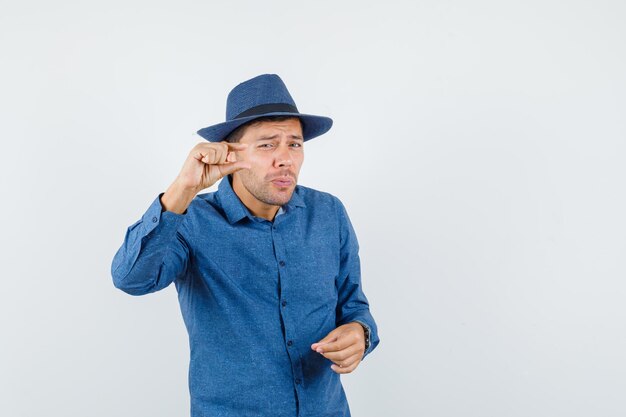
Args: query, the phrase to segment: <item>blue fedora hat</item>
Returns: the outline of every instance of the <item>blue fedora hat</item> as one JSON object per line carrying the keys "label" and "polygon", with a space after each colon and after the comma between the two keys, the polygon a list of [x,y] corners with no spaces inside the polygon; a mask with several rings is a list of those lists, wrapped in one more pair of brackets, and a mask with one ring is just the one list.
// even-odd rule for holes
{"label": "blue fedora hat", "polygon": [[217,142],[224,140],[233,130],[247,122],[260,117],[279,115],[294,116],[300,118],[303,128],[303,138],[305,142],[328,131],[334,122],[328,117],[305,114],[299,113],[294,101],[280,77],[275,74],[262,74],[239,84],[232,89],[227,98],[226,115],[226,121],[221,123],[200,129],[196,132],[208,141]]}

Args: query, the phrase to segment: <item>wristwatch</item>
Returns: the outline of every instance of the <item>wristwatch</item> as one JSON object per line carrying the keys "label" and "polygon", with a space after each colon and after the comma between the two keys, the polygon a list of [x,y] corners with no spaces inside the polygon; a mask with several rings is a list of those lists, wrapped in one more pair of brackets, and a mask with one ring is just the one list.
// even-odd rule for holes
{"label": "wristwatch", "polygon": [[363,327],[365,336],[365,351],[367,351],[370,345],[370,336],[371,332],[369,326],[360,321],[356,321],[355,319],[355,322],[359,323]]}

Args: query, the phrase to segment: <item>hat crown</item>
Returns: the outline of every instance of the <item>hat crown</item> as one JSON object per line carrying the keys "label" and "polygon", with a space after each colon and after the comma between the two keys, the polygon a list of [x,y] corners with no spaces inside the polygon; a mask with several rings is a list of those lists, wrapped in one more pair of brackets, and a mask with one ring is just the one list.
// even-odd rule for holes
{"label": "hat crown", "polygon": [[297,109],[294,101],[281,78],[276,74],[262,74],[239,84],[232,89],[228,95],[227,99],[226,114],[226,120],[233,120],[239,115],[255,107],[264,105],[277,104],[286,104],[292,106]]}

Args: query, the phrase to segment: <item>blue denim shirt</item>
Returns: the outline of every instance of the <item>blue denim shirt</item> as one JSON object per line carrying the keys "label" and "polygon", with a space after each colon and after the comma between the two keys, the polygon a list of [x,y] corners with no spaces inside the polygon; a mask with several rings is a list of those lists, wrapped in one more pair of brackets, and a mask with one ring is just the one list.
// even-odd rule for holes
{"label": "blue denim shirt", "polygon": [[142,295],[160,290],[174,282],[190,345],[189,384],[192,417],[271,417],[350,417],[349,405],[338,374],[331,369],[332,362],[310,348],[339,325],[357,321],[370,329],[369,345],[364,358],[379,344],[377,326],[369,310],[369,304],[362,288],[357,238],[344,207],[338,197],[297,184],[290,201],[280,209],[273,222],[255,216],[240,202],[227,176],[220,183],[217,191],[197,195],[183,214],[164,211],[158,195],[139,221],[128,228],[122,245],[114,256],[111,268],[114,286],[132,295]]}

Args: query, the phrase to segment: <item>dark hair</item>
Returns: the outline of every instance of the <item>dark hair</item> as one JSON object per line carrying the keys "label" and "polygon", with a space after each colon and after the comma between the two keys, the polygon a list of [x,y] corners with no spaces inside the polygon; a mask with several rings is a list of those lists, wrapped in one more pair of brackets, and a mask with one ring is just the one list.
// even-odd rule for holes
{"label": "dark hair", "polygon": [[240,141],[244,134],[247,127],[258,124],[262,122],[269,121],[282,121],[292,119],[298,119],[300,122],[301,128],[304,129],[303,122],[298,116],[280,115],[275,116],[266,116],[255,119],[245,123],[234,130],[230,133],[228,135],[224,140],[230,143],[236,143]]}

